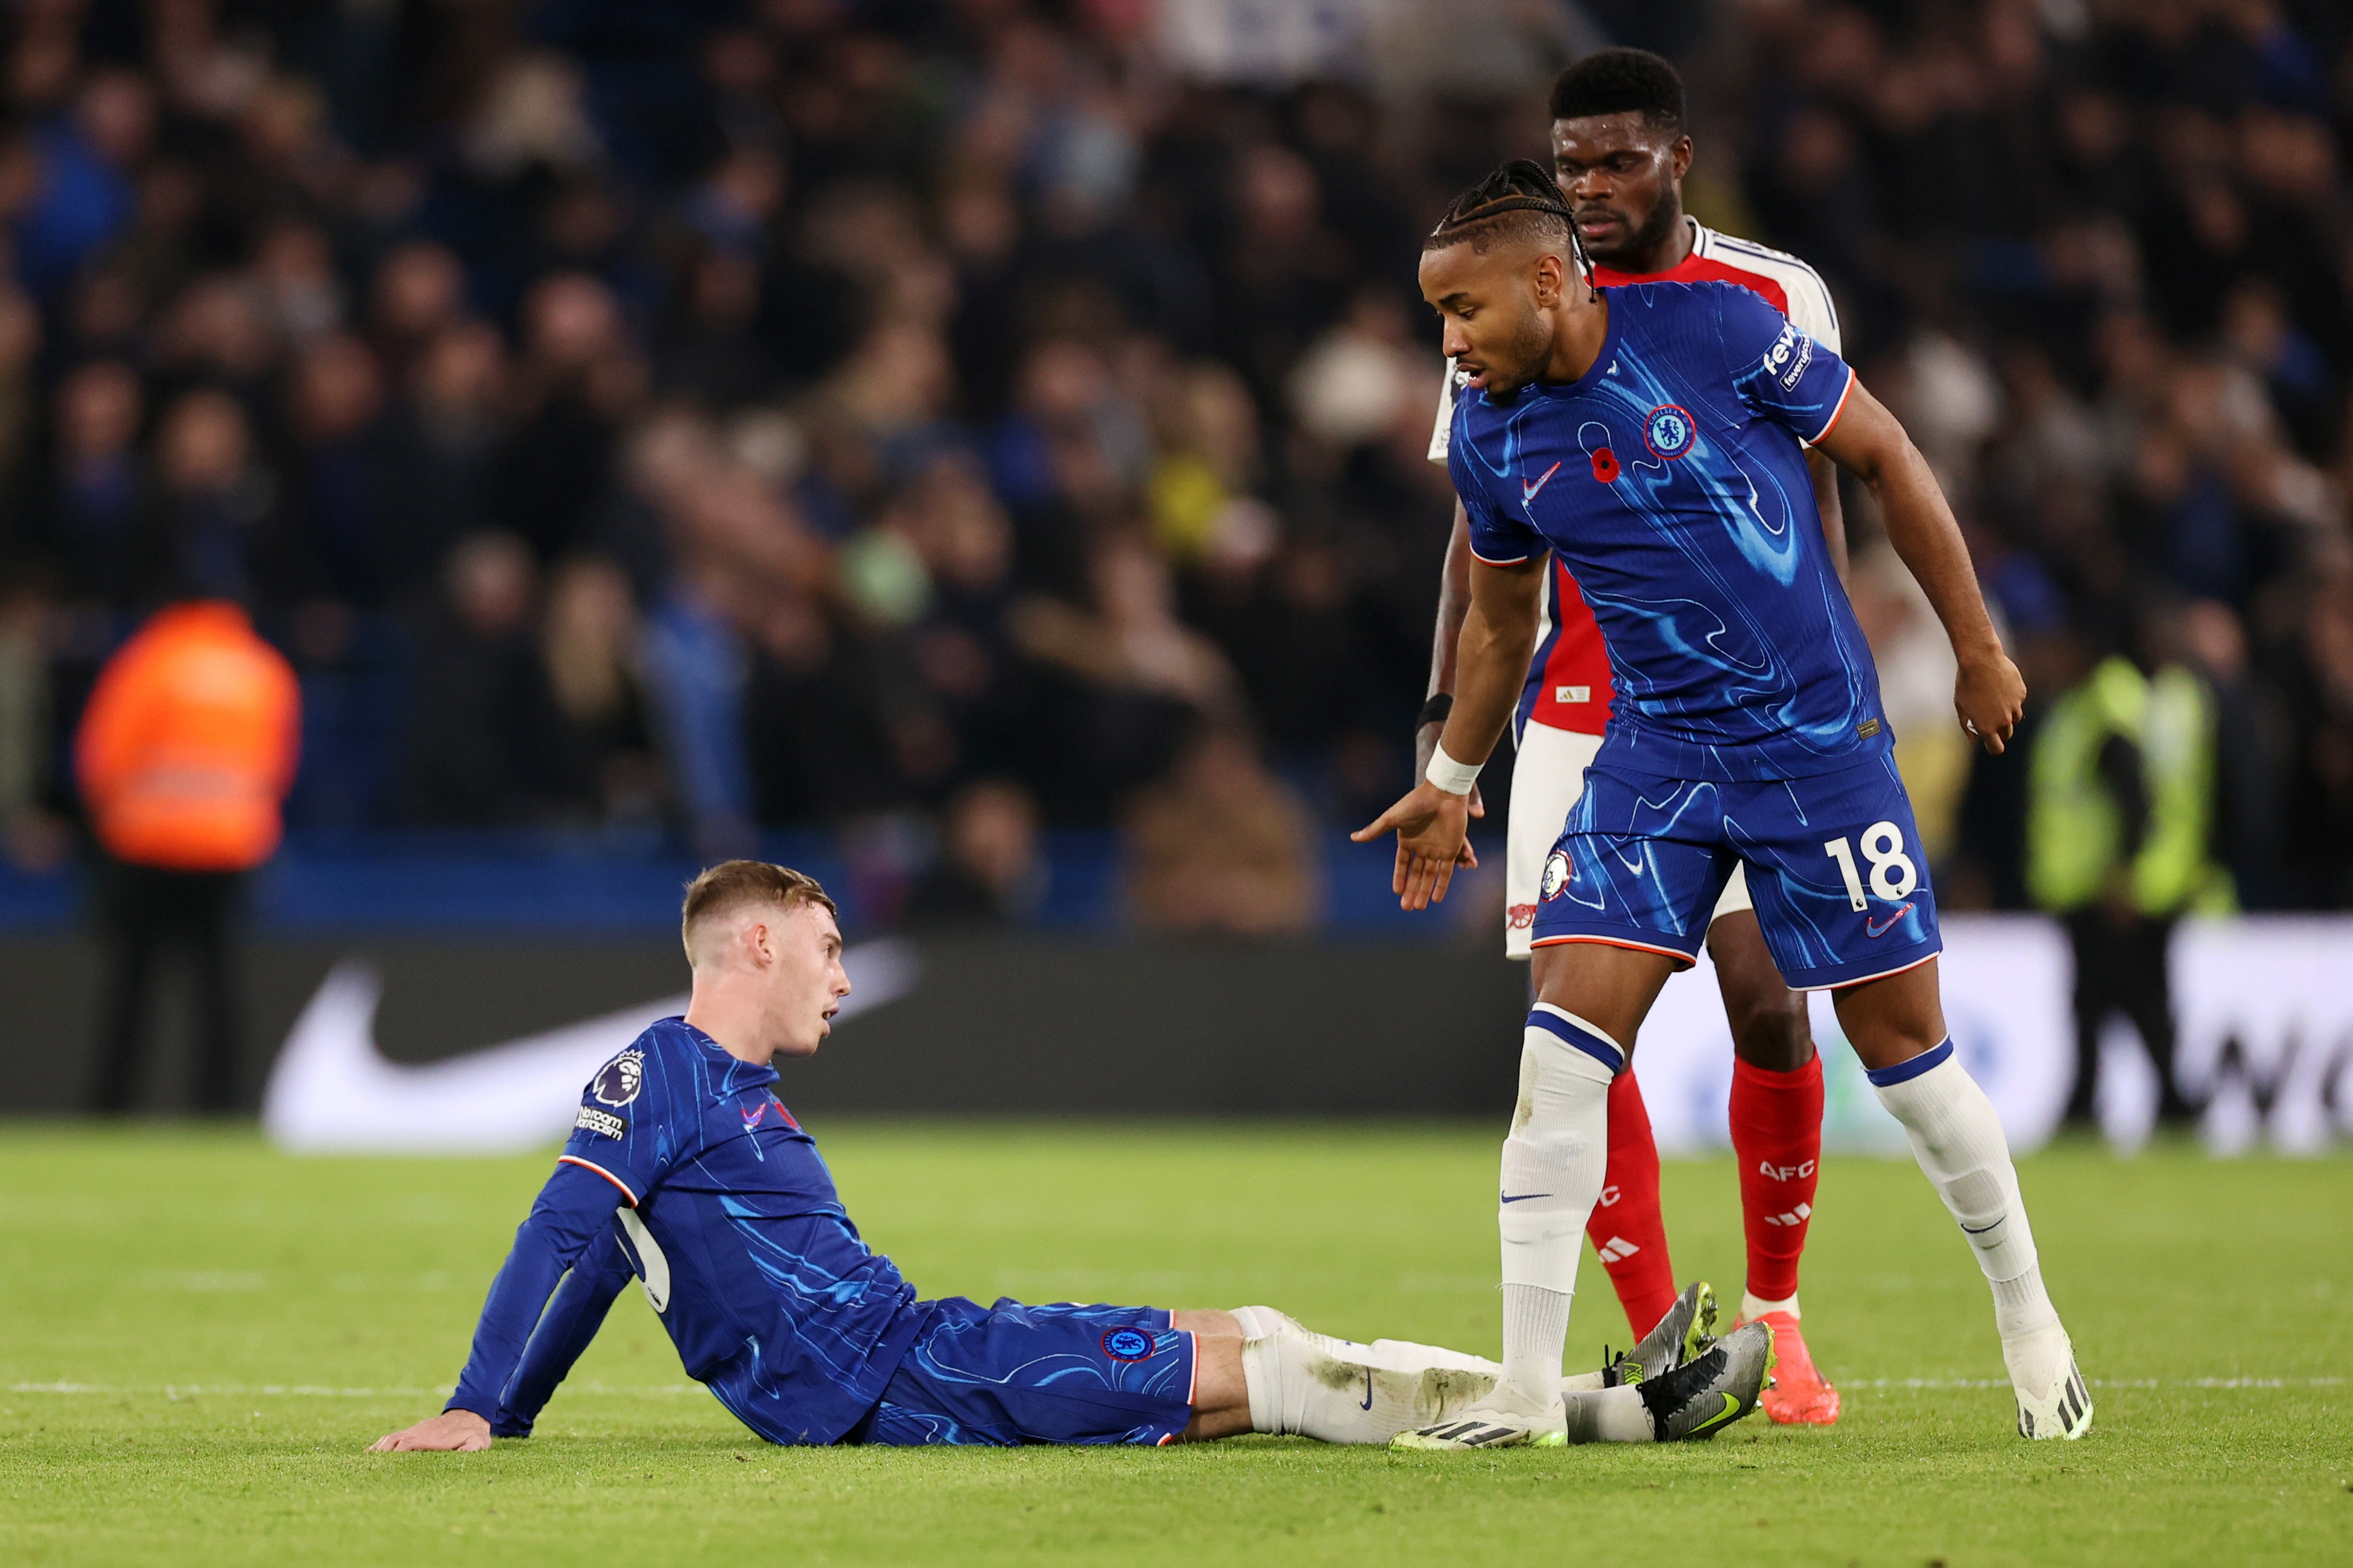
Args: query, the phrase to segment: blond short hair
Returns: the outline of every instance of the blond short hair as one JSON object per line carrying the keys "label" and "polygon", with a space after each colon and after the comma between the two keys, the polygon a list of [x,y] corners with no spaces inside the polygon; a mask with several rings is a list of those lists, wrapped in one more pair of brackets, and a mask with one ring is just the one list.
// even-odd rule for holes
{"label": "blond short hair", "polygon": [[815,879],[791,868],[749,859],[733,859],[707,868],[686,887],[682,906],[681,940],[692,960],[691,931],[702,922],[754,905],[776,906],[788,911],[802,905],[814,905],[839,920],[837,906]]}

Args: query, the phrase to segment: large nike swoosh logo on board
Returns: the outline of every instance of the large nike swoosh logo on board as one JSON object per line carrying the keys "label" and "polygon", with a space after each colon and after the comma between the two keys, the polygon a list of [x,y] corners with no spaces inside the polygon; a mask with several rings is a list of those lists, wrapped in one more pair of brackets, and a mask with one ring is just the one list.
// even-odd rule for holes
{"label": "large nike swoosh logo on board", "polygon": [[[338,962],[300,1015],[271,1072],[264,1096],[262,1124],[273,1144],[297,1152],[491,1153],[541,1149],[564,1140],[578,1108],[581,1087],[597,1068],[656,1020],[683,1012],[686,995],[668,997],[426,1066],[407,1067],[386,1060],[375,1047],[374,1028],[384,977],[364,959]],[[856,986],[836,1016],[836,1024],[904,995],[914,987],[921,968],[913,946],[887,939],[860,944],[843,955]]]}

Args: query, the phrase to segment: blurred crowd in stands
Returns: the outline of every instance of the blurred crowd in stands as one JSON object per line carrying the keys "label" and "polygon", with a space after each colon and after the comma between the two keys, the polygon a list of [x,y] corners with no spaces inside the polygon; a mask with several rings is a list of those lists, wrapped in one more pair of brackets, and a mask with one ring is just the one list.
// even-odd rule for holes
{"label": "blurred crowd in stands", "polygon": [[[1412,271],[1431,214],[1501,157],[1543,154],[1551,73],[1609,41],[1667,52],[1689,79],[1698,159],[1685,198],[1704,222],[1797,252],[1829,279],[1862,376],[1905,416],[1952,495],[2042,709],[2110,656],[2194,672],[2211,694],[2214,853],[2245,906],[2353,906],[2353,571],[2346,386],[2353,363],[2353,16],[2320,0],[20,0],[0,18],[0,818],[18,865],[53,864],[74,840],[68,740],[99,665],[158,602],[192,595],[240,600],[301,678],[303,752],[286,819],[296,833],[550,825],[716,855],[781,826],[839,827],[902,878],[909,919],[1015,918],[1036,897],[1040,826],[1121,826],[1140,916],[1170,927],[1286,931],[1316,918],[1313,858],[1406,782],[1451,496],[1424,452],[1441,369]],[[1950,908],[2027,903],[2031,740],[1989,764],[1953,734],[1942,637],[1851,493],[1859,599]]]}

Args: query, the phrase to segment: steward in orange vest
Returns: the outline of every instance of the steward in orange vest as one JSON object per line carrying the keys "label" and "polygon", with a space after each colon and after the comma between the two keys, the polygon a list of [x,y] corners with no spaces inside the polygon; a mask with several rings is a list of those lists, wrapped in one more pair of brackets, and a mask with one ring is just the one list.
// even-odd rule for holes
{"label": "steward in orange vest", "polygon": [[280,805],[292,782],[299,748],[300,700],[296,677],[285,659],[256,634],[242,609],[224,601],[194,601],[168,606],[153,616],[104,666],[82,719],[75,751],[78,774],[98,839],[110,855],[129,864],[188,871],[242,871],[259,866],[275,851],[281,834]]}

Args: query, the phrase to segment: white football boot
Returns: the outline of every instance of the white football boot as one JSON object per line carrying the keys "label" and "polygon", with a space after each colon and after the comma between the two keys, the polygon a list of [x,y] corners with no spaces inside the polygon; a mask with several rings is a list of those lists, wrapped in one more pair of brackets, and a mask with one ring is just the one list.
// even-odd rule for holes
{"label": "white football boot", "polygon": [[2058,1361],[2064,1369],[2040,1395],[2016,1381],[2012,1382],[2018,1407],[2018,1427],[2021,1436],[2030,1439],[2080,1439],[2091,1427],[2094,1405],[2073,1353],[2072,1345],[2062,1332],[2063,1352]]}
{"label": "white football boot", "polygon": [[1547,1411],[1523,1410],[1500,1385],[1483,1404],[1442,1420],[1398,1434],[1390,1443],[1392,1449],[1451,1452],[1518,1447],[1560,1447],[1567,1443],[1567,1413],[1565,1402],[1556,1398]]}

